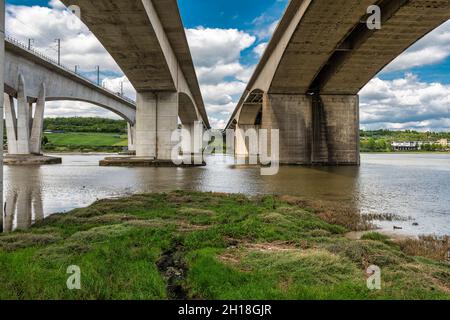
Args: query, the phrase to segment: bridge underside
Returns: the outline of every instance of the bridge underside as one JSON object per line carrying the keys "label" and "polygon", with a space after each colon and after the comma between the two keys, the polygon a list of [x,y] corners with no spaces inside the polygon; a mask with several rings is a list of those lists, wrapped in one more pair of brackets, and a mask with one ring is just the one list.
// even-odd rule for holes
{"label": "bridge underside", "polygon": [[204,126],[210,128],[193,64],[183,25],[176,0],[99,0],[94,2],[89,0],[61,0],[66,5],[78,5],[82,11],[81,19],[95,35],[117,63],[137,91],[136,134],[135,144],[137,157],[141,158],[161,160],[170,160],[174,145],[171,141],[172,132],[177,130],[179,117],[185,127],[193,127],[196,121],[203,122]]}
{"label": "bridge underside", "polygon": [[[227,128],[247,129],[251,128],[274,129],[279,130],[280,142],[280,163],[292,164],[356,165],[360,163],[359,148],[359,105],[358,92],[387,65],[418,40],[450,18],[450,0],[341,0],[337,1],[321,0],[292,0],[256,70]],[[381,10],[381,30],[370,30],[367,25],[367,8],[372,5],[378,5]],[[251,154],[249,143],[238,133],[236,154]],[[258,92],[262,92],[259,105],[253,103]]]}

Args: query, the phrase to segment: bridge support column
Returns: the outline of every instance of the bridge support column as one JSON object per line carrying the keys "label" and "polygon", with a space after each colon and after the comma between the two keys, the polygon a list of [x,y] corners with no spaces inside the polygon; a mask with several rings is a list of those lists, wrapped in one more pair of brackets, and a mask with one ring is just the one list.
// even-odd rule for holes
{"label": "bridge support column", "polygon": [[313,98],[313,163],[327,165],[360,165],[359,129],[359,97],[356,95],[323,95]]}
{"label": "bridge support column", "polygon": [[[30,150],[32,154],[41,155],[42,138],[44,125],[44,117],[45,105],[46,91],[45,84],[42,84],[39,93],[34,113],[34,117],[31,121],[32,124],[31,127]],[[30,112],[32,112],[32,108],[30,108]],[[31,113],[30,116],[31,119]]]}
{"label": "bridge support column", "polygon": [[138,93],[137,98],[136,129],[136,153],[137,157],[151,158],[158,160],[171,160],[171,155],[172,149],[175,144],[171,141],[172,132],[177,129],[178,121],[178,93],[167,93],[163,92],[157,93],[146,92],[144,93]]}
{"label": "bridge support column", "polygon": [[26,84],[22,75],[19,76],[16,104],[16,109],[13,97],[5,94],[4,99],[5,118],[8,146],[8,154],[5,158],[4,164],[23,165],[56,164],[61,163],[61,158],[50,157],[41,155],[42,136],[43,132],[46,93],[45,85],[42,84],[39,91],[33,118],[33,104],[28,102],[28,97],[26,93]]}
{"label": "bridge support column", "polygon": [[201,121],[182,125],[181,139],[183,156],[183,163],[187,165],[196,164],[203,164],[203,156],[202,152],[203,146],[203,124]]}
{"label": "bridge support column", "polygon": [[158,93],[157,123],[157,160],[172,160],[172,150],[177,143],[172,141],[172,135],[174,131],[178,129],[179,93]]}
{"label": "bridge support column", "polygon": [[155,94],[151,92],[147,92],[143,93],[137,93],[136,125],[136,156],[141,157],[156,158],[156,135],[157,99]]}
{"label": "bridge support column", "polygon": [[135,152],[136,150],[135,139],[136,141],[136,126],[129,123],[127,124],[128,132],[128,151],[131,152]]}
{"label": "bridge support column", "polygon": [[32,116],[33,106],[27,102],[27,98],[25,90],[25,85],[23,77],[19,77],[19,87],[17,101],[17,116],[16,114],[13,97],[5,95],[5,118],[6,122],[8,145],[8,155],[28,155],[32,154],[39,155],[41,154],[41,149],[43,128],[45,104],[45,85],[42,84],[37,101],[34,115],[34,119]]}
{"label": "bridge support column", "polygon": [[312,164],[327,165],[360,165],[359,146],[359,101],[357,95],[327,95],[317,96],[274,94],[265,94],[263,100],[263,106],[262,129],[278,129],[280,136],[280,164],[301,164],[308,165]]}
{"label": "bridge support column", "polygon": [[18,154],[17,145],[17,120],[14,103],[14,98],[4,93],[4,104],[5,122],[7,134],[8,148],[8,154]]}
{"label": "bridge support column", "polygon": [[250,157],[258,157],[258,148],[259,144],[258,135],[258,131],[261,127],[258,125],[249,125],[237,124],[236,127],[235,150],[235,154],[237,158],[243,160]]}
{"label": "bridge support column", "polygon": [[19,75],[19,81],[17,99],[17,116],[15,109],[14,101],[13,97],[5,95],[5,116],[8,141],[8,154],[15,155],[30,155],[30,109],[25,91],[25,85],[23,77]]}
{"label": "bridge support column", "polygon": [[[264,94],[263,98],[262,121],[261,128],[269,130],[268,134],[270,142],[270,129],[278,129],[280,138],[279,144],[280,148],[280,164],[311,164],[312,126],[312,102],[311,97],[303,95],[269,94]],[[269,153],[272,151],[268,145]]]}
{"label": "bridge support column", "polygon": [[29,105],[27,100],[26,89],[24,79],[22,75],[19,75],[19,80],[17,98],[17,138],[16,142],[17,148],[17,154],[24,155],[30,155],[30,110]]}

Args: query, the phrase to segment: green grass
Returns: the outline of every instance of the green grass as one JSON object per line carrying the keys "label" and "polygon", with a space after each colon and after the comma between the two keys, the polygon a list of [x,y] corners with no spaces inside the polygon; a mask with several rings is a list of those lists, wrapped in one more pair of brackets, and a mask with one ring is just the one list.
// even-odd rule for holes
{"label": "green grass", "polygon": [[[66,214],[55,215],[27,230],[0,236],[0,299],[163,299],[176,298],[173,287],[180,286],[186,297],[196,299],[450,299],[450,263],[410,256],[402,252],[399,246],[377,233],[367,234],[363,240],[350,240],[345,237],[346,228],[323,221],[312,211],[271,196],[250,199],[244,196],[206,193],[190,193],[178,191],[166,194],[138,195],[126,198],[100,201],[87,208],[78,209]],[[373,263],[382,269],[382,291],[367,290],[365,269]],[[69,291],[66,286],[66,268],[72,264],[81,267],[81,290]]]}
{"label": "green grass", "polygon": [[123,150],[123,147],[127,147],[128,143],[127,136],[113,133],[65,133],[61,134],[45,134],[49,142],[44,146],[44,150],[48,152],[65,152],[69,151],[74,152],[119,152]]}
{"label": "green grass", "polygon": [[104,133],[65,133],[63,134],[44,134],[48,139],[50,144],[57,146],[68,146],[72,145],[75,146],[98,147],[121,146],[127,146],[127,136],[125,135],[114,134]]}

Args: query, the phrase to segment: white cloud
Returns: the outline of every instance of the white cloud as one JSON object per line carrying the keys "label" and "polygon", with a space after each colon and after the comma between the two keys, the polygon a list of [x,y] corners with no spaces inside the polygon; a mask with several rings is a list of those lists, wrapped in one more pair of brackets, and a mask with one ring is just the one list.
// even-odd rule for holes
{"label": "white cloud", "polygon": [[255,44],[256,38],[248,33],[235,29],[217,29],[198,27],[191,29],[187,29],[186,32],[190,46],[206,108],[213,128],[224,128],[228,117],[235,107],[240,96],[243,92],[255,66],[246,66],[240,63],[242,51],[248,49]]}
{"label": "white cloud", "polygon": [[384,69],[384,72],[388,72],[402,70],[406,70],[415,67],[439,63],[450,56],[450,20],[445,23],[427,35],[398,57]]}
{"label": "white cloud", "polygon": [[267,42],[263,42],[256,46],[253,50],[255,54],[259,57],[263,57],[262,56],[268,45],[268,43]]}
{"label": "white cloud", "polygon": [[256,39],[248,33],[234,29],[225,29],[197,27],[193,29],[187,29],[186,32],[191,51],[196,65],[200,67],[212,67],[219,65],[234,63],[239,61],[242,50],[246,49],[253,45]]}
{"label": "white cloud", "polygon": [[212,128],[225,128],[227,121],[223,119],[219,119],[214,117],[211,117],[209,118]]}
{"label": "white cloud", "polygon": [[121,117],[112,112],[89,103],[74,101],[52,101],[52,102],[46,102],[45,117],[65,117],[69,116],[88,117],[100,117],[105,118],[121,119]]}
{"label": "white cloud", "polygon": [[120,93],[122,89],[122,84],[123,86],[123,92],[124,96],[135,101],[136,99],[136,91],[126,76],[122,76],[124,77],[112,78],[106,78],[102,81],[102,85],[106,88],[114,92]]}
{"label": "white cloud", "polygon": [[268,12],[265,12],[259,16],[252,21],[252,23],[254,27],[254,32],[257,36],[259,40],[267,40],[271,37],[275,30],[278,25],[279,21],[278,17],[276,18]]}
{"label": "white cloud", "polygon": [[[61,39],[61,58],[62,64],[72,69],[75,65],[79,65],[79,70],[87,72],[94,71],[98,64],[103,71],[122,73],[117,65],[93,34],[81,23],[78,29],[74,29],[74,22],[79,20],[67,11],[60,1],[50,0],[49,7],[6,5],[6,33],[16,39],[28,44],[28,39],[33,39],[33,47],[56,61],[57,57],[57,48],[55,39]],[[49,117],[64,116],[84,116],[118,118],[115,114],[107,110],[85,102],[68,101],[47,102],[45,114]]]}
{"label": "white cloud", "polygon": [[368,129],[377,129],[381,128],[394,129],[412,129],[425,131],[430,130],[450,130],[450,85],[446,85],[438,83],[429,83],[423,82],[415,75],[409,73],[403,78],[387,81],[376,78],[369,82],[367,86],[360,92],[361,98],[361,123],[363,128]]}
{"label": "white cloud", "polygon": [[51,7],[7,5],[6,10],[6,30],[7,34],[27,44],[29,39],[34,39],[33,47],[48,56],[56,60],[57,58],[57,47],[55,39],[61,39],[61,60],[63,64],[72,69],[75,65],[79,65],[80,69],[85,71],[94,70],[98,64],[102,70],[107,70],[116,72],[120,72],[119,68],[112,58],[92,33],[83,24],[79,24],[79,28],[74,28],[73,22],[78,21],[76,17],[66,10],[59,1],[53,0],[50,3]]}

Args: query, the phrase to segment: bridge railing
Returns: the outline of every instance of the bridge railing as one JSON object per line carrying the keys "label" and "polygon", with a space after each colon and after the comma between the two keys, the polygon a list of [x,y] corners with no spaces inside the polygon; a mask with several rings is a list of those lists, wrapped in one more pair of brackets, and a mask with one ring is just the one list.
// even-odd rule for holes
{"label": "bridge railing", "polygon": [[75,72],[69,68],[63,65],[54,59],[46,55],[38,50],[31,48],[24,43],[14,38],[7,34],[5,36],[5,41],[22,49],[46,61],[51,63],[67,72],[68,72],[94,85],[100,89],[119,97],[124,100],[135,105],[135,101],[129,98],[122,94],[109,89],[96,83],[90,79],[80,74]]}

